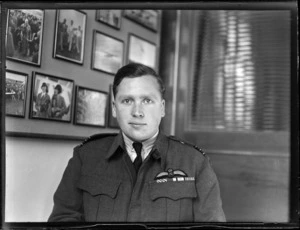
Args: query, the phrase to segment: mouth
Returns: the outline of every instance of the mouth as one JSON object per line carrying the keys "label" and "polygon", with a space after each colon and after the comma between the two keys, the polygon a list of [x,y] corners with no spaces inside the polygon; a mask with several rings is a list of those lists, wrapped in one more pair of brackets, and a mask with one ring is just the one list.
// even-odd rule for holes
{"label": "mouth", "polygon": [[133,122],[129,122],[129,126],[130,125],[133,127],[138,128],[146,125],[146,123]]}

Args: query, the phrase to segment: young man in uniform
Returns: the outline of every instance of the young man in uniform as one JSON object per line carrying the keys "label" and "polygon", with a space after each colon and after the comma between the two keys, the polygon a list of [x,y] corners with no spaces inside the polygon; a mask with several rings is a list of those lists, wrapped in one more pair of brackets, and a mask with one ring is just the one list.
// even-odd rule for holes
{"label": "young man in uniform", "polygon": [[74,149],[74,154],[69,162],[62,179],[54,196],[54,208],[49,218],[51,222],[66,221],[107,222],[214,222],[225,221],[217,178],[211,166],[207,157],[200,149],[175,138],[166,136],[159,128],[161,120],[165,115],[165,101],[163,97],[165,88],[161,79],[153,69],[137,63],[132,63],[120,68],[114,79],[113,88],[114,98],[112,104],[113,116],[117,118],[121,131],[117,134],[101,134],[92,136]]}

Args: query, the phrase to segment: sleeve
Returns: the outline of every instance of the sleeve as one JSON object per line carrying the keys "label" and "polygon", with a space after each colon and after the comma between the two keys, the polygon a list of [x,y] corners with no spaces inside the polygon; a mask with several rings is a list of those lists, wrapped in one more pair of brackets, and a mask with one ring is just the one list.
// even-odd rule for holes
{"label": "sleeve", "polygon": [[197,198],[193,208],[194,210],[194,220],[197,222],[225,222],[226,220],[225,215],[222,208],[222,200],[221,200],[219,184],[216,176],[210,164],[209,160],[207,156],[205,156],[203,164],[200,170],[196,179]]}
{"label": "sleeve", "polygon": [[59,185],[54,195],[54,206],[51,214],[47,222],[73,222],[84,221],[83,215],[82,200],[82,191],[78,189],[76,185],[81,173],[81,161],[78,153],[75,147],[73,157],[69,161]]}

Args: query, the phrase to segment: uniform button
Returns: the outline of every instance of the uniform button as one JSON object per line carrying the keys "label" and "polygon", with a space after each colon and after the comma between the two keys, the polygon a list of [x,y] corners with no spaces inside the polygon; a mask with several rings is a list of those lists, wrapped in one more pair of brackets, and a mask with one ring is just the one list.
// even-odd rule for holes
{"label": "uniform button", "polygon": [[167,171],[168,173],[168,177],[171,178],[175,175],[174,174],[173,169],[169,168]]}

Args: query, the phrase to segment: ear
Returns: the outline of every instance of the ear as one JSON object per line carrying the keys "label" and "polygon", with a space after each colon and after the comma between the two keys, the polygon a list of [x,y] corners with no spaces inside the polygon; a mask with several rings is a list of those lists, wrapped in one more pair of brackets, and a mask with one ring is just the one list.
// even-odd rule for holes
{"label": "ear", "polygon": [[161,117],[164,117],[165,115],[165,100],[163,99],[161,103]]}
{"label": "ear", "polygon": [[112,115],[115,119],[116,117],[116,107],[114,98],[113,93],[111,96],[112,100],[111,101]]}

